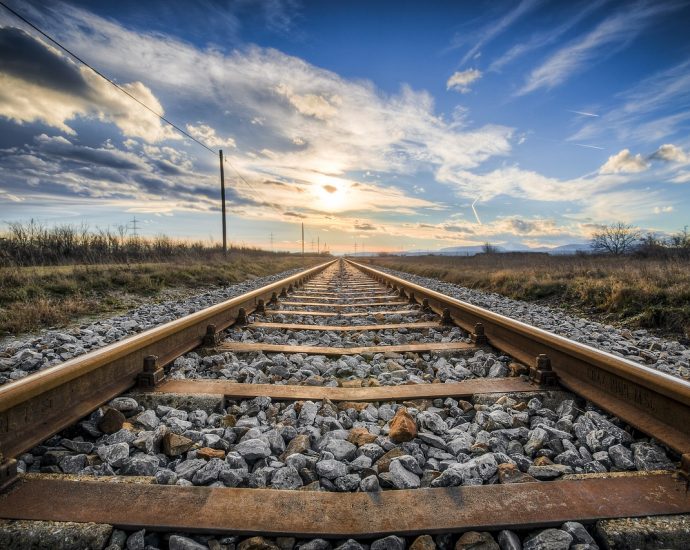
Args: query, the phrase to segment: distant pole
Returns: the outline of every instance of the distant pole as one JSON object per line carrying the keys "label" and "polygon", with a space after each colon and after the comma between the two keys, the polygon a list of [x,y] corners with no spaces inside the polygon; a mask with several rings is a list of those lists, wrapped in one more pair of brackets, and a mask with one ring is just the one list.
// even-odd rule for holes
{"label": "distant pole", "polygon": [[226,206],[225,189],[224,174],[223,155],[223,151],[219,150],[220,169],[221,191],[222,210],[222,214],[223,250],[224,254],[227,254],[227,246],[226,223]]}
{"label": "distant pole", "polygon": [[320,238],[321,237],[317,236],[317,254],[320,254]]}
{"label": "distant pole", "polygon": [[301,232],[302,250],[302,256],[304,259],[304,225],[302,221],[301,228]]}

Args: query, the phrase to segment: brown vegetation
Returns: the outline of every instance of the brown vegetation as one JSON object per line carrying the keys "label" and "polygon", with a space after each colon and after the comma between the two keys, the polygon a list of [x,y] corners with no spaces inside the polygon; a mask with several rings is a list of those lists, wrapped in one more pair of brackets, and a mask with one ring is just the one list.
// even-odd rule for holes
{"label": "brown vegetation", "polygon": [[664,258],[633,256],[614,257],[597,255],[551,256],[544,254],[507,253],[503,254],[482,254],[470,257],[426,256],[410,257],[388,256],[368,260],[373,264],[438,279],[471,288],[498,293],[507,297],[558,306],[584,316],[633,328],[654,329],[673,337],[688,338],[690,331],[690,259],[682,256]]}
{"label": "brown vegetation", "polygon": [[303,260],[301,256],[284,253],[272,253],[255,249],[232,249],[226,257],[218,246],[174,241],[166,237],[148,239],[117,236],[107,232],[91,233],[68,227],[47,229],[33,223],[13,226],[0,240],[0,334],[15,334],[53,326],[64,326],[86,315],[96,316],[131,308],[146,299],[155,299],[165,291],[174,290],[178,294],[199,293],[201,288],[222,286],[299,267],[314,265],[325,260],[324,256],[308,255]]}

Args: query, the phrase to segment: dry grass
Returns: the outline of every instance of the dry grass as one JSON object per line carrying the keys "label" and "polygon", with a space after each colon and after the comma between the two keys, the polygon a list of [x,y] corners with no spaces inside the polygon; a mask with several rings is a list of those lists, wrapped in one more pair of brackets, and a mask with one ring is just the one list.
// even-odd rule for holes
{"label": "dry grass", "polygon": [[195,289],[232,284],[257,276],[264,276],[299,267],[307,267],[325,261],[324,257],[307,256],[303,261],[300,256],[253,252],[249,254],[232,254],[228,260],[220,254],[204,259],[188,259],[154,263],[75,265],[0,268],[0,334],[16,334],[54,326],[64,326],[86,315],[101,315],[121,310],[140,302],[142,298],[156,298],[163,290],[178,289]]}
{"label": "dry grass", "polygon": [[385,257],[370,259],[372,263],[398,270],[438,279],[476,289],[499,293],[507,297],[558,306],[586,316],[632,328],[640,327],[655,330],[666,335],[686,339],[690,337],[690,260],[681,258],[660,259],[654,258],[586,256],[552,256],[537,254],[491,254],[466,257],[425,256],[421,257]]}

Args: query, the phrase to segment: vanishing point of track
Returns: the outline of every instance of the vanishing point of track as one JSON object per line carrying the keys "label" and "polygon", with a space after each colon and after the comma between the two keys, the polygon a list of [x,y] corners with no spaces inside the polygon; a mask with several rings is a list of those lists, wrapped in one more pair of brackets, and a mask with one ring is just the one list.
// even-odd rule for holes
{"label": "vanishing point of track", "polygon": [[[123,528],[218,533],[335,537],[451,532],[552,526],[570,520],[586,523],[607,518],[690,513],[686,483],[690,461],[690,384],[678,378],[546,332],[351,261],[335,260],[37,373],[0,388],[0,473],[3,489],[0,499],[0,518],[105,523]],[[275,402],[325,401],[336,403],[392,402],[417,404],[424,400],[466,399],[501,394],[516,400],[563,389],[619,418],[629,429],[654,438],[674,454],[677,470],[643,472],[636,475],[582,475],[559,481],[448,486],[366,492],[298,491],[256,488],[161,485],[153,483],[106,483],[87,477],[17,473],[16,458],[129,390],[154,399],[168,395],[211,396],[223,402],[269,397]],[[462,381],[418,380],[414,383],[380,385],[349,379],[338,386],[303,383],[246,383],[217,379],[170,378],[169,365],[187,352],[247,354],[300,354],[330,357],[356,356],[417,357],[432,354],[449,357],[473,353],[482,348],[510,356],[512,377],[473,377]],[[433,334],[438,337],[392,344],[358,339],[360,334]],[[290,337],[298,332],[317,335],[307,342]],[[323,345],[334,334],[339,345]],[[242,338],[251,331],[263,338]]]}

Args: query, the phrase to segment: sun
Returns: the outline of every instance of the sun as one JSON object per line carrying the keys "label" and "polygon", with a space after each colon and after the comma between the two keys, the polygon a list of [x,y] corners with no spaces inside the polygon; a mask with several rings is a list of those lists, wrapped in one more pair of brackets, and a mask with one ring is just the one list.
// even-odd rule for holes
{"label": "sun", "polygon": [[324,209],[330,211],[340,210],[344,207],[345,201],[345,193],[342,187],[330,184],[325,184],[317,187],[316,191],[320,205]]}

